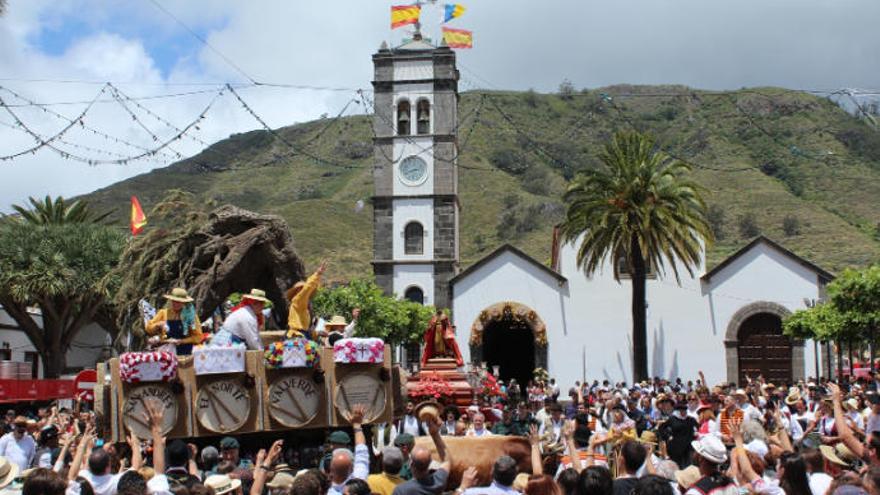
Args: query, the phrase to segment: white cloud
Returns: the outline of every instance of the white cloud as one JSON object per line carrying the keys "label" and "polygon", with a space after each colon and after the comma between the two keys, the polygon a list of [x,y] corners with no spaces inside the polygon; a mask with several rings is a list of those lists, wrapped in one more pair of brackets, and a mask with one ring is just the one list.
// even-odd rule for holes
{"label": "white cloud", "polygon": [[[586,2],[569,0],[469,0],[466,14],[454,26],[475,30],[475,50],[461,53],[463,87],[486,86],[484,79],[502,88],[552,90],[566,77],[581,88],[620,83],[675,83],[714,89],[770,84],[795,88],[880,87],[880,77],[873,59],[880,50],[880,34],[875,25],[880,15],[880,1],[867,0],[598,0]],[[133,97],[195,89],[175,84],[209,81],[240,81],[244,78],[211,50],[201,45],[148,1],[110,0],[10,0],[7,16],[0,20],[0,77],[126,81],[120,87]],[[370,57],[383,40],[398,41],[405,30],[388,30],[388,2],[343,0],[330,4],[320,1],[159,0],[168,10],[205,35],[209,42],[257,80],[283,83],[370,88],[372,69]],[[150,163],[95,167],[64,160],[45,150],[35,155],[0,164],[0,212],[31,195],[83,193],[155,167]],[[346,93],[259,88],[242,90],[242,95],[274,128],[315,118],[322,113],[336,113],[353,94]],[[228,96],[208,116],[198,136],[208,142],[259,126]],[[117,105],[100,103],[86,121],[95,128],[149,146],[152,139]],[[89,100],[100,86],[0,81],[37,101]],[[149,109],[183,127],[199,113],[211,95],[149,101]],[[63,28],[72,22],[87,27],[60,55],[48,55],[35,44],[42,30]],[[163,74],[150,42],[173,37],[195,46]],[[58,131],[64,123],[35,109],[21,109],[22,116],[45,136]],[[131,153],[135,150],[79,130],[68,137],[73,142],[121,153]],[[25,134],[0,126],[0,155],[20,150],[33,142]],[[439,9],[426,9],[423,19],[427,33],[437,33]],[[173,146],[186,155],[198,152],[199,145],[187,139]],[[143,122],[162,137],[173,135],[173,131],[148,118]],[[52,108],[73,118],[82,109],[81,105]],[[12,122],[9,116],[0,112],[0,122]]]}

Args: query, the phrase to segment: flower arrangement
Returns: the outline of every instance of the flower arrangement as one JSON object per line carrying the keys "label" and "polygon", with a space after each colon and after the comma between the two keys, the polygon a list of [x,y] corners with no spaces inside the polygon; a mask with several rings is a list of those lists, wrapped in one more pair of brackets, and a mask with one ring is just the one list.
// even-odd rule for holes
{"label": "flower arrangement", "polygon": [[536,381],[542,383],[547,383],[549,377],[549,373],[544,368],[538,367],[533,370],[533,376]]}
{"label": "flower arrangement", "polygon": [[488,399],[497,398],[505,398],[506,394],[501,389],[494,375],[486,373],[481,382],[481,386],[480,395],[484,398]]}
{"label": "flower arrangement", "polygon": [[272,369],[294,367],[312,367],[319,361],[318,345],[313,341],[302,338],[296,338],[272,343],[265,347],[264,358],[266,367]]}
{"label": "flower arrangement", "polygon": [[453,390],[448,381],[436,372],[428,372],[422,371],[419,375],[419,380],[416,385],[409,393],[410,398],[417,402],[429,400],[441,401],[445,399],[451,399],[453,395]]}
{"label": "flower arrangement", "polygon": [[382,363],[384,360],[384,354],[385,344],[381,339],[373,338],[362,339],[360,338],[350,338],[348,339],[341,339],[334,344],[334,361],[338,363]]}

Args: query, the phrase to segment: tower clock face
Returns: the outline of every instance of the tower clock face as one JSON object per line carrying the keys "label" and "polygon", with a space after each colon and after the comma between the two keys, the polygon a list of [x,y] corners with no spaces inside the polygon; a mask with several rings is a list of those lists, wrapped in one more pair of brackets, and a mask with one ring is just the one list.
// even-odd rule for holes
{"label": "tower clock face", "polygon": [[399,170],[401,179],[405,184],[412,185],[417,185],[422,183],[425,179],[427,175],[427,165],[424,160],[416,156],[411,156],[406,158],[400,163]]}

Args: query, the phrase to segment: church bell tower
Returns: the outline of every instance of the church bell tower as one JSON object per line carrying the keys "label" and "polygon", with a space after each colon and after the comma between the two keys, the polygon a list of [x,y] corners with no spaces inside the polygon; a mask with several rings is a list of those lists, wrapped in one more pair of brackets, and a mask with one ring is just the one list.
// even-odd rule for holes
{"label": "church bell tower", "polygon": [[373,55],[374,73],[374,127],[373,266],[376,282],[385,292],[438,308],[448,308],[451,302],[449,281],[457,273],[459,260],[459,210],[457,183],[458,74],[455,53],[446,46],[436,47],[417,34],[413,39],[392,50],[385,45]]}

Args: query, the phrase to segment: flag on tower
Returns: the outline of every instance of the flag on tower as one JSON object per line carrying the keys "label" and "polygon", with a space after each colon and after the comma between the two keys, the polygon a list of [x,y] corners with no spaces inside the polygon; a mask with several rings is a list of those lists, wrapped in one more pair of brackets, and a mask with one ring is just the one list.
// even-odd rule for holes
{"label": "flag on tower", "polygon": [[462,4],[445,4],[444,11],[444,16],[443,23],[447,22],[455,18],[461,17],[466,9]]}
{"label": "flag on tower", "polygon": [[416,5],[405,5],[401,6],[391,6],[391,28],[393,29],[411,24],[415,24],[419,22],[420,10],[420,6]]}
{"label": "flag on tower", "polygon": [[147,222],[146,217],[137,198],[133,195],[131,198],[131,208],[130,229],[133,236],[135,236],[142,232]]}
{"label": "flag on tower", "polygon": [[472,31],[460,29],[455,29],[443,27],[442,30],[443,34],[443,38],[449,48],[472,48]]}

